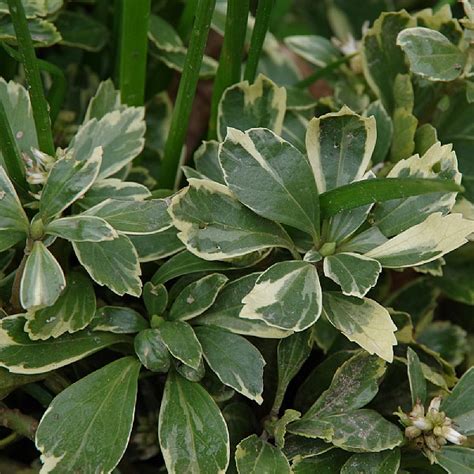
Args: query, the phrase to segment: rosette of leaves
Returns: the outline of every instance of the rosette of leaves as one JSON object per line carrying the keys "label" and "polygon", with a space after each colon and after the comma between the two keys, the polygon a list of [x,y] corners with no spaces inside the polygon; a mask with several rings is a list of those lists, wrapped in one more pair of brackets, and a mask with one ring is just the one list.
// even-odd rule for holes
{"label": "rosette of leaves", "polygon": [[[199,159],[198,173],[189,178],[189,186],[173,197],[169,210],[180,239],[191,253],[209,261],[223,261],[268,249],[284,249],[274,253],[276,262],[260,274],[253,287],[243,298],[239,319],[259,322],[280,330],[298,332],[313,326],[321,317],[370,353],[391,361],[396,340],[394,334],[396,327],[384,307],[366,295],[376,283],[383,268],[407,268],[427,264],[462,245],[474,227],[474,223],[449,212],[454,204],[455,193],[440,194],[442,188],[426,190],[427,194],[420,196],[391,194],[391,189],[414,185],[419,189],[412,194],[419,194],[424,185],[456,185],[460,179],[455,156],[450,146],[435,144],[422,156],[415,155],[399,163],[386,179],[375,178],[369,167],[376,140],[376,124],[374,118],[363,118],[347,108],[310,120],[306,135],[307,155],[267,128],[248,128],[248,124],[255,121],[280,131],[285,110],[285,97],[275,85],[265,88],[262,79],[259,84],[233,86],[222,100],[220,121],[239,128],[228,128],[224,141]],[[236,95],[228,109],[224,109],[230,93]]]}
{"label": "rosette of leaves", "polygon": [[[13,284],[13,301],[16,312],[22,308],[26,311],[26,330],[33,339],[44,339],[83,329],[90,322],[95,310],[95,298],[91,280],[119,295],[141,296],[140,261],[150,257],[149,242],[157,237],[165,242],[176,240],[172,233],[165,233],[172,225],[166,210],[168,201],[161,199],[149,199],[151,194],[146,187],[137,183],[124,181],[116,176],[125,176],[130,163],[143,149],[145,126],[142,108],[122,105],[110,82],[102,84],[89,105],[84,121],[67,149],[57,151],[56,157],[50,157],[35,150],[35,130],[27,93],[20,85],[1,82],[7,105],[18,104],[11,126],[27,165],[27,178],[35,187],[34,201],[22,204],[4,168],[0,168],[2,198],[0,215],[2,222],[0,251],[5,252],[13,247],[24,248],[24,257]],[[59,264],[56,255],[67,255],[72,251],[90,279],[82,272],[68,272],[70,261],[62,256],[63,265]],[[159,252],[172,252],[169,246],[165,251],[162,246],[152,257]]]}

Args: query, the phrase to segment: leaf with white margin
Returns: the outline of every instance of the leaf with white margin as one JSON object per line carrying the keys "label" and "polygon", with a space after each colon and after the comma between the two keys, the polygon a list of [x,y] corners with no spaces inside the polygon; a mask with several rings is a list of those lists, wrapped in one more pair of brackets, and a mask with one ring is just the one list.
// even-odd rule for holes
{"label": "leaf with white margin", "polygon": [[108,80],[101,82],[98,87],[95,94],[91,99],[88,104],[83,123],[85,123],[94,118],[99,120],[108,113],[117,110],[122,111],[127,107],[121,104],[120,91],[116,89],[111,79]]}
{"label": "leaf with white margin", "polygon": [[244,305],[240,313],[240,317],[252,320],[260,320],[271,326],[285,330],[302,331],[315,323],[321,314],[322,294],[317,269],[310,263],[302,261],[286,261],[274,264],[259,276],[253,289],[241,300]]}
{"label": "leaf with white margin", "polygon": [[151,193],[148,188],[141,184],[133,182],[128,182],[115,178],[108,178],[95,182],[92,186],[82,198],[76,204],[85,209],[92,207],[100,203],[109,198],[128,201],[141,201],[150,197]]}
{"label": "leaf with white margin", "polygon": [[[87,472],[111,472],[119,462],[127,448],[133,425],[140,367],[139,361],[132,357],[123,357],[95,371],[71,385],[54,398],[41,420],[36,433],[35,442],[38,449],[42,454],[41,459],[43,465],[41,473]],[[113,429],[110,428],[113,419]]]}
{"label": "leaf with white margin", "polygon": [[20,301],[23,308],[28,309],[39,308],[53,305],[56,301],[66,285],[65,277],[62,269],[53,255],[41,241],[35,241],[31,252],[28,256],[26,262],[21,279],[20,286]]}
{"label": "leaf with white margin", "polygon": [[159,325],[158,330],[164,343],[173,357],[179,360],[186,365],[196,370],[198,369],[202,362],[202,347],[191,325],[183,321],[166,321]]}
{"label": "leaf with white margin", "polygon": [[376,285],[379,275],[383,268],[378,261],[355,253],[348,253],[340,252],[325,258],[323,263],[324,275],[340,285],[343,293],[348,296],[355,296],[361,298],[373,287]]}
{"label": "leaf with white margin", "polygon": [[259,74],[254,83],[250,84],[246,81],[235,84],[224,91],[218,109],[218,139],[221,143],[226,135],[228,126],[243,131],[253,128],[260,127],[267,128],[273,131],[278,135],[281,134],[286,107],[286,91],[284,87],[279,87],[272,81],[264,75]]}
{"label": "leaf with white margin", "polygon": [[416,27],[414,28],[407,28],[399,33],[397,39],[397,45],[401,47],[406,54],[410,65],[411,72],[431,81],[452,81],[459,77],[462,73],[467,60],[467,54],[462,51],[445,36],[441,32],[422,27]]}
{"label": "leaf with white margin", "polygon": [[315,35],[296,35],[294,36],[288,36],[284,38],[284,42],[287,47],[299,56],[303,58],[312,64],[321,68],[325,67],[341,58],[341,53],[331,41],[324,37]]}
{"label": "leaf with white margin", "polygon": [[106,178],[120,170],[140,154],[144,145],[145,124],[143,107],[129,107],[124,110],[116,110],[105,115],[99,120],[95,118],[80,126],[77,133],[71,142],[68,149],[79,162],[90,156],[95,147],[101,146],[103,150],[102,162],[98,176],[99,180]]}
{"label": "leaf with white margin", "polygon": [[171,306],[168,318],[171,320],[179,320],[183,321],[191,319],[201,314],[213,304],[218,294],[227,282],[228,278],[224,275],[217,273],[212,273],[189,284],[179,293]]}
{"label": "leaf with white margin", "polygon": [[73,242],[73,247],[76,255],[79,261],[95,282],[102,286],[104,285],[117,294],[121,296],[127,294],[138,297],[141,293],[142,283],[140,279],[141,271],[136,250],[126,235],[119,235],[119,237],[111,241],[95,242]]}
{"label": "leaf with white margin", "polygon": [[[429,215],[435,212],[447,213],[451,210],[455,203],[457,193],[437,192],[400,199],[391,200],[379,203],[374,209],[374,222],[386,236],[393,236],[421,222]],[[407,177],[432,179],[436,178],[453,181],[457,184],[461,184],[461,175],[458,170],[457,158],[451,144],[443,145],[439,141],[433,145],[421,156],[416,155],[397,162],[386,177],[391,178],[409,178]]]}
{"label": "leaf with white margin", "polygon": [[243,337],[215,327],[196,327],[195,331],[198,339],[201,344],[205,360],[216,374],[222,383],[231,387],[246,397],[257,402],[260,405],[263,401],[262,395],[263,389],[263,370],[265,361],[259,351],[248,341]]}
{"label": "leaf with white margin", "polygon": [[163,231],[171,227],[172,225],[171,219],[167,211],[168,201],[164,199],[154,199],[143,201],[128,201],[122,200],[108,199],[85,211],[84,215],[90,215],[102,218],[118,231],[126,234],[139,235],[151,234]]}
{"label": "leaf with white margin", "polygon": [[293,248],[293,243],[284,229],[278,224],[260,217],[238,201],[227,187],[209,180],[189,179],[189,186],[174,196],[168,211],[172,215],[173,225],[179,230],[178,237],[186,246],[188,250],[199,257],[209,260],[221,260],[248,254],[254,251],[274,247]]}
{"label": "leaf with white margin", "polygon": [[77,215],[75,216],[67,217],[54,220],[46,226],[45,233],[51,235],[57,236],[67,240],[85,242],[83,241],[94,242],[99,242],[108,240],[112,240],[118,237],[116,230],[105,220],[99,217],[84,215]]}
{"label": "leaf with white margin", "polygon": [[209,394],[199,383],[188,381],[173,371],[168,375],[160,408],[158,430],[160,446],[168,472],[172,474],[193,473],[220,474],[226,472],[229,463],[230,447],[229,436],[227,426],[218,406]]}
{"label": "leaf with white margin", "polygon": [[291,474],[292,471],[286,458],[282,451],[268,442],[254,434],[242,440],[237,446],[235,453],[235,460],[238,474],[258,474],[263,473],[267,474],[271,473],[280,474]]}
{"label": "leaf with white margin", "polygon": [[393,125],[392,120],[385,108],[380,100],[378,100],[371,103],[367,108],[363,114],[369,117],[374,116],[376,123],[377,138],[376,143],[371,160],[373,164],[376,164],[384,161],[390,148],[393,136]]}
{"label": "leaf with white margin", "polygon": [[55,339],[49,339],[45,341],[32,341],[24,330],[26,320],[24,315],[20,314],[6,317],[0,320],[0,366],[7,368],[11,373],[28,374],[38,374],[52,371],[72,363],[111,345],[130,341],[127,336],[103,332],[93,332],[87,329],[71,334],[65,334]]}
{"label": "leaf with white margin", "polygon": [[384,473],[385,474],[398,474],[400,465],[401,454],[399,449],[392,450],[387,450],[376,453],[356,453],[351,456],[342,467],[340,474],[351,474],[355,473],[374,474]]}
{"label": "leaf with white margin", "polygon": [[430,215],[422,222],[406,230],[365,254],[368,257],[378,260],[383,267],[394,268],[410,267],[423,264],[432,261],[461,246],[467,242],[467,238],[474,230],[474,221],[463,219],[462,214],[452,214],[445,216],[438,212]]}
{"label": "leaf with white margin", "polygon": [[[20,151],[29,155],[32,148],[38,149],[38,144],[35,123],[33,117],[29,94],[25,87],[18,83],[13,81],[6,82],[3,78],[0,78],[0,98],[8,118],[11,130]],[[0,164],[4,166],[4,158],[0,149]]]}
{"label": "leaf with white margin", "polygon": [[29,229],[29,221],[13,185],[4,168],[0,165],[0,252],[6,250],[22,240],[26,239]]}
{"label": "leaf with white margin", "polygon": [[54,305],[47,307],[26,315],[27,321],[25,328],[32,340],[45,339],[52,337],[56,338],[66,332],[73,333],[85,328],[90,322],[94,316],[96,308],[96,301],[94,289],[91,280],[81,273],[75,272],[70,272],[66,278],[67,286]]}
{"label": "leaf with white margin", "polygon": [[103,154],[103,149],[99,146],[91,149],[89,155],[82,157],[81,161],[74,159],[71,155],[67,155],[56,162],[49,172],[46,183],[41,193],[39,208],[41,217],[45,223],[55,216],[59,214],[86,193],[96,179],[101,165]]}
{"label": "leaf with white margin", "polygon": [[349,340],[358,344],[370,354],[376,354],[383,359],[389,362],[393,362],[393,348],[397,343],[395,335],[397,328],[393,322],[388,311],[376,301],[366,298],[361,299],[354,297],[347,296],[334,292],[323,292],[323,313],[334,327],[341,331]]}
{"label": "leaf with white margin", "polygon": [[177,230],[173,227],[158,233],[141,235],[128,235],[137,252],[138,256],[140,262],[152,262],[172,255],[184,250],[184,244],[177,238]]}
{"label": "leaf with white margin", "polygon": [[361,179],[365,174],[376,143],[376,126],[374,117],[362,117],[345,106],[339,112],[326,114],[312,119],[309,123],[306,136],[306,145],[308,156],[316,181],[319,192],[322,193]]}
{"label": "leaf with white margin", "polygon": [[193,156],[196,170],[203,175],[212,180],[225,185],[222,169],[220,165],[218,156],[220,143],[216,141],[212,140],[210,141],[204,141],[196,151]]}
{"label": "leaf with white margin", "polygon": [[288,142],[279,137],[269,130],[261,128],[253,128],[245,132],[232,128],[228,128],[226,137],[220,148],[219,160],[224,173],[224,178],[231,192],[244,204],[262,217],[294,227],[310,234],[316,242],[319,235],[319,207],[318,190],[307,158]]}
{"label": "leaf with white margin", "polygon": [[349,252],[361,253],[365,253],[375,248],[388,241],[387,237],[375,226],[372,226],[349,239],[348,241],[343,243],[339,248],[340,251]]}
{"label": "leaf with white margin", "polygon": [[261,273],[253,273],[232,281],[228,283],[218,295],[213,305],[204,313],[192,322],[198,325],[215,326],[236,334],[252,336],[263,338],[279,339],[284,338],[292,334],[292,331],[286,331],[267,325],[264,321],[245,319],[240,317],[240,313],[243,306],[242,300],[253,288],[260,274]]}

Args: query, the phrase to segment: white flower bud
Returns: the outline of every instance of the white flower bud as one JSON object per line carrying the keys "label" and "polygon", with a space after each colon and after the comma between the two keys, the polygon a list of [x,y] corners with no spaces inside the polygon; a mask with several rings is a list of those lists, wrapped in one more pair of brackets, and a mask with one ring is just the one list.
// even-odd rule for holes
{"label": "white flower bud", "polygon": [[443,430],[443,436],[449,441],[454,444],[460,445],[464,443],[467,439],[467,437],[461,434],[457,431],[451,427],[444,427]]}

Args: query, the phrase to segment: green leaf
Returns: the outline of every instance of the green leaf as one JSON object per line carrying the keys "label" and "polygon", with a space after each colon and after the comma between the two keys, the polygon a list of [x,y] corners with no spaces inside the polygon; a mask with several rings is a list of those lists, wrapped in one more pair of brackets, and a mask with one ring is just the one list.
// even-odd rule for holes
{"label": "green leaf", "polygon": [[467,60],[467,55],[451,42],[448,38],[438,31],[422,27],[406,28],[398,34],[397,43],[407,55],[411,71],[415,74],[432,81],[452,81],[459,77],[463,71]]}
{"label": "green leaf", "polygon": [[473,472],[474,468],[474,450],[468,448],[456,446],[444,446],[440,452],[435,453],[435,457],[438,464],[444,468],[449,474],[469,474]]}
{"label": "green leaf", "polygon": [[183,289],[176,298],[171,307],[169,315],[169,319],[174,320],[189,320],[201,314],[213,304],[219,292],[228,280],[226,276],[218,273],[213,273],[202,278],[190,284]]}
{"label": "green leaf", "polygon": [[[29,230],[29,221],[13,186],[7,174],[2,166],[0,166],[0,213],[1,217],[0,230],[0,252],[4,251],[19,242],[25,239]],[[0,83],[0,92],[1,90],[1,81]]]}
{"label": "green leaf", "polygon": [[198,339],[193,329],[188,323],[181,321],[164,321],[159,327],[159,332],[164,343],[172,355],[186,365],[198,371],[198,369],[202,362],[202,349]]}
{"label": "green leaf", "polygon": [[238,474],[271,474],[275,473],[282,474],[290,474],[292,471],[289,466],[288,461],[280,449],[263,440],[254,434],[246,438],[239,443],[236,449],[235,458]]}
{"label": "green leaf", "polygon": [[223,271],[231,269],[233,267],[228,263],[204,260],[200,258],[188,251],[184,250],[171,258],[164,263],[152,277],[152,282],[155,284],[164,283],[177,277],[194,273],[213,271]]}
{"label": "green leaf", "polygon": [[152,193],[143,185],[138,183],[122,181],[116,178],[109,178],[97,181],[96,181],[83,197],[76,204],[82,208],[87,209],[101,203],[107,199],[112,198],[117,200],[134,201],[141,201],[150,197]]}
{"label": "green leaf", "polygon": [[310,63],[320,68],[325,67],[341,58],[341,52],[335,47],[331,41],[324,37],[315,35],[296,35],[294,36],[287,36],[284,38],[284,42],[287,47],[299,56],[303,58]]}
{"label": "green leaf", "polygon": [[[11,130],[20,151],[26,153],[30,156],[32,148],[38,149],[38,146],[35,123],[32,114],[32,110],[28,92],[25,87],[18,83],[13,81],[7,82],[2,78],[0,78],[0,98],[10,125]],[[0,149],[0,164],[4,167],[4,158]],[[6,185],[4,183],[5,179],[3,175],[1,179],[2,191]]]}
{"label": "green leaf", "polygon": [[281,338],[289,336],[292,332],[279,329],[268,325],[264,322],[259,320],[252,320],[241,318],[240,313],[243,306],[242,300],[253,288],[260,273],[253,273],[230,282],[221,290],[212,306],[194,321],[196,324],[203,325],[216,326],[236,334],[255,336],[261,338]]}
{"label": "green leaf", "polygon": [[370,204],[368,205],[359,207],[339,212],[329,219],[326,237],[325,241],[330,242],[343,243],[343,246],[348,237],[352,236],[366,221],[373,206]]}
{"label": "green leaf", "polygon": [[408,347],[407,352],[407,369],[410,388],[412,404],[414,406],[418,402],[424,405],[426,400],[427,392],[427,387],[421,364],[418,356],[414,350],[410,347]]}
{"label": "green leaf", "polygon": [[[151,50],[152,55],[162,62],[168,67],[181,73],[184,71],[187,52],[187,48],[181,48],[180,50],[172,51],[159,50],[155,52],[156,51]],[[218,63],[211,57],[204,54],[199,70],[199,79],[208,79],[216,75]]]}
{"label": "green leaf", "polygon": [[[57,43],[61,40],[61,36],[53,23],[49,21],[38,18],[28,19],[28,28],[35,47],[48,47]],[[0,20],[0,41],[3,41],[17,45],[17,40],[14,26],[9,17],[3,16]]]}
{"label": "green leaf", "polygon": [[292,110],[286,110],[281,136],[293,145],[301,152],[305,154],[306,150],[305,140],[306,132],[309,122],[302,114]]}
{"label": "green leaf", "polygon": [[287,434],[285,438],[285,443],[283,451],[288,460],[293,462],[293,468],[295,467],[297,462],[303,459],[316,457],[320,457],[325,453],[329,451],[335,451],[333,446],[319,439],[306,438],[302,436]]}
{"label": "green leaf", "polygon": [[117,334],[133,334],[145,329],[149,328],[149,323],[137,312],[129,307],[103,306],[97,310],[89,327],[95,331],[105,331]]}
{"label": "green leaf", "polygon": [[376,164],[384,161],[392,143],[393,131],[393,124],[391,119],[381,101],[378,100],[371,103],[364,113],[368,117],[374,116],[376,124],[376,144],[372,156],[372,162]]}
{"label": "green leaf", "polygon": [[467,236],[474,232],[474,221],[463,219],[461,214],[452,214],[444,216],[440,212],[429,215],[423,222],[408,229],[368,252],[364,255],[379,261],[383,267],[394,268],[410,267],[423,264],[439,258],[464,244],[467,240]]}
{"label": "green leaf", "polygon": [[278,135],[281,134],[284,116],[286,108],[286,91],[284,87],[279,87],[271,80],[260,74],[252,85],[247,81],[240,82],[228,88],[223,94],[219,105],[218,114],[218,140],[223,141],[226,136],[228,126],[243,131],[253,128],[261,127],[270,129]]}
{"label": "green leaf", "polygon": [[102,149],[99,145],[98,147],[89,149],[89,154],[85,156],[79,161],[67,155],[56,162],[48,174],[47,181],[42,191],[39,208],[41,217],[45,223],[51,220],[54,216],[58,215],[75,201],[85,194],[97,178],[102,159]]}
{"label": "green leaf", "polygon": [[244,133],[236,129],[229,128],[219,153],[219,160],[224,172],[224,178],[229,188],[239,201],[263,217],[297,228],[310,234],[316,242],[319,234],[319,204],[317,187],[307,158],[295,148],[269,130],[263,129],[251,129]]}
{"label": "green leaf", "polygon": [[177,238],[177,230],[173,227],[172,227],[164,231],[152,234],[140,235],[129,235],[129,238],[133,244],[137,252],[138,256],[140,262],[152,262],[167,257],[183,250],[185,245]]}
{"label": "green leaf", "polygon": [[397,36],[399,32],[416,24],[416,20],[409,15],[405,10],[397,12],[385,12],[375,21],[373,25],[365,34],[362,40],[362,58],[364,74],[367,81],[370,87],[381,100],[387,112],[392,113],[394,106],[393,87],[396,75],[408,72],[403,51],[396,44]]}
{"label": "green leaf", "polygon": [[82,161],[90,156],[95,147],[101,146],[103,151],[102,161],[98,178],[103,179],[112,175],[132,161],[143,150],[145,132],[144,109],[140,107],[128,107],[123,110],[115,110],[106,114],[100,119],[93,118],[80,126],[68,149],[73,155],[75,160]]}
{"label": "green leaf", "polygon": [[399,471],[401,454],[399,449],[395,449],[393,450],[388,450],[377,453],[361,453],[352,455],[343,466],[340,472],[342,474],[364,473],[365,474],[378,474],[382,473],[387,474],[397,474]]}
{"label": "green leaf", "polygon": [[321,314],[321,304],[322,296],[318,273],[312,264],[301,261],[288,261],[276,263],[260,275],[254,287],[242,301],[244,305],[239,316],[243,318],[254,320],[260,320],[271,326],[286,330],[301,331],[315,323]]}
{"label": "green leaf", "polygon": [[41,241],[35,241],[30,254],[28,255],[21,279],[20,288],[20,300],[23,308],[31,310],[53,305],[56,301],[65,287],[66,283],[65,277],[62,269],[53,255]]}
{"label": "green leaf", "polygon": [[257,349],[243,337],[217,328],[209,327],[197,327],[196,334],[202,346],[204,358],[211,368],[217,375],[221,382],[233,388],[238,392],[250,399],[255,401],[260,404],[263,402],[262,396],[263,388],[263,369],[265,361]]}
{"label": "green leaf", "polygon": [[109,34],[107,29],[104,24],[96,20],[90,15],[86,15],[72,11],[68,11],[62,10],[55,20],[55,26],[57,27],[62,38],[60,44],[67,46],[79,48],[91,52],[97,52],[101,50],[107,42]]}
{"label": "green leaf", "polygon": [[167,469],[169,473],[199,472],[210,474],[216,474],[225,472],[229,462],[229,435],[224,419],[218,407],[206,390],[197,383],[188,381],[172,371],[167,378],[159,415],[159,425],[158,429],[160,445]]}
{"label": "green leaf", "polygon": [[166,21],[162,18],[156,15],[151,14],[149,19],[148,32],[148,38],[161,50],[172,52],[173,51],[178,51],[182,49],[184,45],[180,37],[171,24]]}
{"label": "green leaf", "polygon": [[277,352],[277,360],[278,382],[272,412],[278,412],[281,406],[285,394],[289,384],[293,378],[297,375],[303,365],[310,355],[312,347],[311,340],[311,330],[297,333],[283,339],[278,343]]}
{"label": "green leaf", "polygon": [[329,415],[347,412],[361,408],[368,404],[378,394],[380,379],[384,376],[386,369],[386,365],[384,361],[378,357],[370,355],[363,351],[359,351],[349,359],[344,362],[336,371],[334,375],[330,386],[316,401],[309,409],[302,419],[301,424],[307,420],[318,419],[323,418]]}
{"label": "green leaf", "polygon": [[[101,82],[98,86],[95,94],[88,103],[84,121],[84,123],[94,118],[99,120],[108,113],[117,110],[122,111],[127,107],[121,104],[120,91],[115,88],[112,80],[110,79]],[[120,180],[112,178],[115,182]]]}
{"label": "green leaf", "polygon": [[404,440],[402,433],[398,427],[384,419],[380,414],[372,410],[364,409],[333,415],[324,418],[324,421],[330,424],[334,432],[331,442],[336,446],[349,451],[362,452],[378,452],[394,448],[402,444]]}
{"label": "green leaf", "polygon": [[2,343],[0,349],[0,366],[7,368],[13,373],[28,374],[37,374],[51,371],[72,363],[111,345],[129,341],[126,337],[108,333],[94,333],[88,329],[72,334],[66,334],[54,339],[49,339],[45,341],[32,341],[23,329],[26,321],[24,315],[15,315],[4,318],[0,321],[0,339]]}
{"label": "green leaf", "polygon": [[167,346],[165,344],[158,329],[144,329],[138,333],[134,340],[134,346],[135,352],[143,365],[148,369],[154,372],[165,373],[170,369],[171,361]]}
{"label": "green leaf", "polygon": [[301,418],[301,413],[295,410],[291,409],[287,409],[281,417],[276,421],[274,425],[273,432],[276,444],[278,448],[283,449],[285,445],[285,437],[287,433],[287,425]]}
{"label": "green leaf", "polygon": [[393,348],[397,343],[396,338],[394,334],[397,328],[391,319],[390,315],[386,309],[378,303],[373,300],[366,298],[361,299],[342,295],[334,292],[325,292],[323,295],[323,312],[332,325],[338,329],[351,341],[355,342],[371,354],[376,354],[383,359],[389,362],[393,361]]}
{"label": "green leaf", "polygon": [[162,315],[166,309],[168,302],[168,293],[166,288],[163,284],[159,284],[155,285],[151,282],[147,282],[144,286],[143,291],[143,297],[146,308],[150,316],[157,315]]}
{"label": "green leaf", "polygon": [[89,278],[82,274],[77,272],[70,272],[67,276],[66,283],[66,288],[53,305],[26,315],[27,322],[25,328],[32,340],[40,339],[44,340],[50,337],[56,338],[66,332],[73,333],[85,328],[90,322],[94,316],[96,308],[96,299],[92,283]]}
{"label": "green leaf", "polygon": [[[374,212],[374,222],[386,236],[391,237],[421,222],[434,212],[448,213],[455,203],[456,193],[449,193],[444,191],[440,192],[386,201],[377,205]],[[461,183],[461,175],[458,170],[456,155],[452,149],[452,144],[442,145],[438,141],[420,157],[416,155],[398,162],[387,175],[388,178],[423,178],[432,179],[437,178],[457,184]]]}
{"label": "green leaf", "polygon": [[441,405],[441,410],[446,412],[449,417],[452,418],[462,434],[467,435],[474,435],[474,368],[469,368],[464,374],[448,397],[444,399]]}
{"label": "green leaf", "polygon": [[[36,445],[41,454],[44,472],[58,473],[83,471],[88,472],[111,472],[121,459],[127,447],[132,429],[137,395],[137,385],[140,366],[137,360],[131,357],[124,357],[88,375],[68,387],[55,398],[42,418],[36,433]],[[113,429],[110,428],[113,419]]]}
{"label": "green leaf", "polygon": [[376,123],[373,117],[366,118],[358,115],[345,106],[339,112],[326,114],[318,118],[313,118],[309,123],[306,136],[306,145],[309,160],[311,164],[319,192],[323,193],[361,179],[367,170],[376,142]]}
{"label": "green leaf", "polygon": [[87,210],[84,214],[99,217],[105,220],[115,229],[126,234],[137,234],[139,235],[155,233],[166,230],[172,226],[171,219],[167,212],[168,202],[163,199],[156,199],[144,201],[128,201],[122,200],[108,199]]}
{"label": "green leaf", "polygon": [[324,259],[324,275],[340,285],[343,293],[348,296],[355,296],[361,298],[373,287],[375,286],[382,268],[378,261],[358,254],[341,252],[329,256]]}
{"label": "green leaf", "polygon": [[116,239],[110,241],[96,242],[73,242],[74,250],[78,259],[94,281],[102,286],[104,285],[120,296],[127,294],[138,297],[141,293],[142,284],[140,279],[141,271],[136,250],[130,240],[125,235],[121,235]]}
{"label": "green leaf", "polygon": [[356,182],[331,190],[320,195],[321,216],[327,218],[335,215],[341,211],[357,208],[368,204],[413,196],[417,196],[430,193],[451,192],[463,191],[461,187],[452,181],[437,179],[393,178],[376,178]]}
{"label": "green leaf", "polygon": [[208,178],[221,184],[225,184],[222,168],[221,168],[218,157],[219,146],[219,142],[213,140],[209,141],[204,141],[196,151],[193,156],[195,165],[197,171]]}
{"label": "green leaf", "polygon": [[206,260],[217,260],[240,256],[259,250],[274,247],[292,248],[292,243],[289,237],[282,227],[275,223],[262,218],[241,204],[226,187],[211,181],[205,180],[189,179],[189,186],[173,197],[169,211],[172,216],[174,226],[180,231],[178,235],[189,251]]}
{"label": "green leaf", "polygon": [[98,217],[85,215],[78,215],[54,220],[46,226],[45,233],[51,235],[57,236],[67,240],[82,242],[98,242],[116,239],[118,235],[114,228],[103,219]]}
{"label": "green leaf", "polygon": [[340,474],[340,470],[351,454],[345,451],[337,449],[332,449],[328,452],[324,452],[320,455],[315,456],[308,458],[296,459],[293,465],[293,474],[310,474],[314,473],[335,474]]}

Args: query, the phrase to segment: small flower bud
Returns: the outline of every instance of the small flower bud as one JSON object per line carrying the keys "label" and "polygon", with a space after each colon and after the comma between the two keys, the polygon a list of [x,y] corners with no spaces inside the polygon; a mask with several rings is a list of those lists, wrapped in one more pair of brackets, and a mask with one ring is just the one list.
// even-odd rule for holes
{"label": "small flower bud", "polygon": [[420,418],[412,418],[412,421],[413,425],[423,431],[429,431],[433,429],[433,425],[430,421],[423,417],[418,417]]}
{"label": "small flower bud", "polygon": [[449,441],[454,444],[460,445],[466,442],[467,438],[467,437],[461,434],[457,431],[451,427],[443,427],[443,436]]}
{"label": "small flower bud", "polygon": [[422,431],[418,428],[414,426],[409,426],[405,428],[405,436],[409,439],[414,439],[421,435],[422,433]]}
{"label": "small flower bud", "polygon": [[438,396],[432,399],[429,406],[428,411],[439,411],[442,398]]}
{"label": "small flower bud", "polygon": [[430,450],[435,451],[439,450],[441,447],[438,443],[436,437],[435,437],[432,435],[425,435],[425,437],[424,437],[426,445]]}

